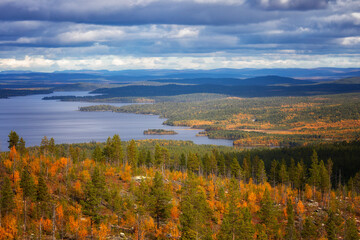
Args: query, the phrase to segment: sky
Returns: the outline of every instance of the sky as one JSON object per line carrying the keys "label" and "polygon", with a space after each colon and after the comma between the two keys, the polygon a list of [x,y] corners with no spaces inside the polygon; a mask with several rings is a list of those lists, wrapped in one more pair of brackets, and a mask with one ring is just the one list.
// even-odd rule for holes
{"label": "sky", "polygon": [[0,0],[0,71],[9,70],[27,70],[48,72],[61,70],[102,69],[113,70],[136,69],[203,69],[226,68],[290,68],[343,67],[360,67],[360,0]]}

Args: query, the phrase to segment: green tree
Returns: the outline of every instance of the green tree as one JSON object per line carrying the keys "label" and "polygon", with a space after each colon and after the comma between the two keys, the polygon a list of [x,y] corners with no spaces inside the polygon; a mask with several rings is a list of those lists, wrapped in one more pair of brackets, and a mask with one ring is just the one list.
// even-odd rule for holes
{"label": "green tree", "polygon": [[117,164],[119,167],[121,162],[122,164],[123,158],[124,156],[122,147],[121,140],[118,134],[115,134],[112,139],[111,144],[111,157],[112,161],[117,163]]}
{"label": "green tree", "polygon": [[48,188],[42,175],[40,175],[38,179],[37,190],[37,192],[36,197],[37,201],[42,202],[49,201],[49,197],[50,197],[49,193]]}
{"label": "green tree", "polygon": [[241,176],[241,167],[237,159],[238,158],[233,158],[233,159],[230,165],[231,176],[232,176],[236,178],[240,178]]}
{"label": "green tree", "polygon": [[273,187],[275,187],[277,183],[278,179],[278,161],[274,159],[271,163],[270,174],[269,178],[273,185]]}
{"label": "green tree", "polygon": [[284,159],[281,162],[279,172],[279,180],[280,180],[282,184],[287,184],[288,182],[289,177],[287,169],[287,166]]}
{"label": "green tree", "polygon": [[147,167],[151,167],[153,163],[153,160],[150,150],[148,150],[146,156],[145,162]]}
{"label": "green tree", "polygon": [[92,154],[92,159],[96,162],[102,162],[103,160],[103,154],[100,146],[98,145],[97,145],[94,150]]}
{"label": "green tree", "polygon": [[101,217],[99,213],[99,208],[101,201],[101,199],[99,195],[97,190],[92,181],[90,181],[86,184],[85,191],[85,197],[83,201],[81,201],[81,202],[83,209],[83,213],[91,218],[91,225],[95,224],[94,223],[98,224],[100,221]]}
{"label": "green tree", "polygon": [[128,164],[132,166],[134,169],[137,165],[138,155],[138,150],[136,144],[136,142],[132,139],[129,143],[127,147],[127,156]]}
{"label": "green tree", "polygon": [[303,190],[305,185],[306,179],[306,170],[303,161],[299,161],[301,162],[297,162],[293,180],[294,187],[300,190]]}
{"label": "green tree", "polygon": [[197,155],[194,153],[189,152],[188,156],[187,167],[188,171],[194,172],[198,172],[200,168],[200,162]]}
{"label": "green tree", "polygon": [[249,155],[243,159],[243,163],[242,168],[244,173],[244,177],[246,181],[250,181],[249,180],[251,176],[251,170],[250,155]]}
{"label": "green tree", "polygon": [[345,233],[344,240],[359,240],[360,238],[357,228],[355,219],[354,218],[350,218],[346,220],[345,225]]}
{"label": "green tree", "polygon": [[9,135],[8,136],[9,140],[8,141],[9,145],[8,147],[10,150],[13,146],[17,147],[18,145],[19,140],[19,136],[15,131],[11,131]]}
{"label": "green tree", "polygon": [[277,235],[279,226],[278,225],[277,217],[278,215],[278,211],[275,207],[270,195],[269,191],[266,189],[264,193],[264,195],[260,203],[260,211],[259,213],[260,223],[265,225],[266,227],[266,233],[269,238],[275,238]]}
{"label": "green tree", "polygon": [[1,208],[1,212],[3,215],[8,213],[12,211],[15,206],[14,197],[14,193],[12,189],[10,180],[8,176],[5,176],[3,179],[3,184],[1,190],[1,194],[0,198],[1,202],[0,203]]}
{"label": "green tree", "polygon": [[265,170],[265,166],[263,160],[259,159],[258,163],[257,161],[257,165],[258,165],[256,169],[257,169],[256,176],[257,183],[263,183],[267,181],[266,171]]}
{"label": "green tree", "polygon": [[305,239],[313,240],[314,239],[318,239],[318,230],[315,224],[314,223],[314,219],[311,217],[307,217],[305,220],[301,234],[302,238]]}
{"label": "green tree", "polygon": [[289,240],[293,240],[297,239],[295,226],[295,222],[294,211],[292,202],[290,198],[288,198],[287,202],[287,206],[286,210],[287,214],[287,219],[286,232],[285,239]]}
{"label": "green tree", "polygon": [[207,203],[205,193],[199,188],[199,184],[192,173],[190,171],[188,178],[187,178],[181,191],[181,197],[180,208],[182,213],[180,216],[180,223],[181,239],[187,240],[196,239],[212,239],[211,234],[210,220],[212,219],[212,212],[210,208]]}
{"label": "green tree", "polygon": [[309,170],[310,173],[309,182],[313,187],[313,195],[315,195],[315,190],[317,186],[318,188],[320,181],[320,174],[318,157],[317,153],[314,149],[311,158],[311,166]]}
{"label": "green tree", "polygon": [[20,186],[22,188],[23,194],[24,199],[32,199],[35,197],[36,187],[33,179],[30,173],[29,172],[28,167],[25,167],[23,170],[21,175]]}
{"label": "green tree", "polygon": [[26,153],[27,152],[25,144],[25,140],[21,137],[19,142],[18,145],[18,150],[21,156],[24,156]]}
{"label": "green tree", "polygon": [[165,222],[169,217],[170,215],[170,211],[172,206],[170,201],[171,199],[171,193],[167,190],[162,177],[161,173],[157,171],[153,180],[153,183],[150,189],[149,209],[150,209],[151,214],[154,218],[156,220],[156,224],[157,228],[159,228],[161,222]]}
{"label": "green tree", "polygon": [[186,157],[184,153],[183,152],[180,156],[179,163],[180,161],[180,167],[182,171],[185,171],[187,167],[187,162]]}
{"label": "green tree", "polygon": [[240,208],[236,206],[239,200],[239,193],[237,181],[232,179],[229,185],[229,190],[228,188],[229,195],[229,199],[228,206],[226,210],[219,234],[218,235],[218,239],[231,240],[238,239],[242,239],[246,240],[249,239],[253,239],[255,232],[254,227],[251,222],[252,217],[248,208]]}
{"label": "green tree", "polygon": [[163,159],[162,150],[159,144],[156,144],[155,147],[154,160],[155,166],[159,168],[163,163]]}

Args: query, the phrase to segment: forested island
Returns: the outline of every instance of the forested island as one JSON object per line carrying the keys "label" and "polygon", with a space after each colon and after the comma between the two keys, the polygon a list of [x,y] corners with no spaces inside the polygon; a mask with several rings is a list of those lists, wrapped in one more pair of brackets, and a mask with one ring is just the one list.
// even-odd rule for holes
{"label": "forested island", "polygon": [[143,132],[144,135],[173,135],[178,134],[177,132],[173,130],[157,129],[148,129]]}
{"label": "forested island", "polygon": [[56,145],[54,139],[43,138],[39,147],[26,148],[24,139],[19,137],[15,131],[9,134],[9,151],[1,153],[0,167],[1,185],[0,210],[1,214],[0,239],[38,238],[45,239],[212,239],[232,239],[234,235],[242,239],[359,239],[358,226],[360,211],[360,161],[360,142],[330,144],[278,149],[257,149],[242,151],[229,147],[219,147],[203,145],[195,145],[190,142],[157,140],[148,140],[123,142],[117,134],[110,138],[105,143],[67,144]]}

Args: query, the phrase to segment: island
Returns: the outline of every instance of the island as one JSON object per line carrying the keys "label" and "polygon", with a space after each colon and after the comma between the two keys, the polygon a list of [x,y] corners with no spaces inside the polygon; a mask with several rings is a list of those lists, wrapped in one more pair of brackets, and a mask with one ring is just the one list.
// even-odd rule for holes
{"label": "island", "polygon": [[178,133],[172,130],[158,129],[148,129],[143,132],[144,135],[174,135],[178,134]]}

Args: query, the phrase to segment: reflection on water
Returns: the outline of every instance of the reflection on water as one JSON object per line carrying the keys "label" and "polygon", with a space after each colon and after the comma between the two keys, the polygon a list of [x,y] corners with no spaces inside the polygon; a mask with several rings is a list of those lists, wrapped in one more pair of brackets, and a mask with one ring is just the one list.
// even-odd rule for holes
{"label": "reflection on water", "polygon": [[[149,139],[154,138],[159,139],[190,140],[197,144],[208,144],[232,146],[232,141],[228,140],[210,139],[206,137],[197,137],[196,134],[200,131],[186,128],[174,127],[162,125],[163,119],[159,119],[157,116],[107,112],[82,112],[78,111],[78,107],[94,105],[94,103],[64,102],[56,101],[47,101],[41,100],[44,96],[67,95],[85,96],[88,92],[58,92],[48,95],[36,95],[17,97],[6,99],[0,99],[0,142],[1,150],[7,150],[7,142],[9,131],[14,130],[25,139],[27,146],[39,145],[43,136],[53,137],[57,143],[76,143],[94,141],[105,141],[107,137],[118,133],[122,140],[139,139]],[[143,131],[149,129],[175,129],[179,134],[175,135],[165,135],[159,136],[147,135],[143,135]],[[127,104],[115,104],[111,103],[111,105],[122,106]]]}

